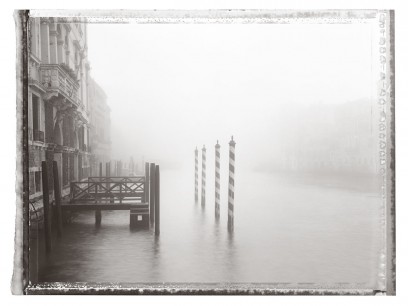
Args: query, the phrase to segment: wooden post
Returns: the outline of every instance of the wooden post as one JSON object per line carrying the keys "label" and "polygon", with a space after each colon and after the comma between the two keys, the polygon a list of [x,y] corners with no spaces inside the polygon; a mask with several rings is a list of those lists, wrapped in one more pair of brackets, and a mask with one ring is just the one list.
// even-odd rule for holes
{"label": "wooden post", "polygon": [[95,213],[95,224],[96,226],[100,226],[101,224],[102,215],[101,214],[101,210],[96,210]]}
{"label": "wooden post", "polygon": [[205,144],[202,149],[202,168],[201,189],[201,206],[204,207],[205,207],[206,199],[206,151]]}
{"label": "wooden post", "polygon": [[231,140],[229,143],[229,176],[228,197],[228,230],[229,232],[233,232],[234,228],[234,203],[235,183],[234,179],[235,173],[235,140],[234,142],[233,137],[232,135]]}
{"label": "wooden post", "polygon": [[195,203],[198,203],[198,169],[198,150],[196,146],[195,151]]}
{"label": "wooden post", "polygon": [[156,236],[160,235],[160,174],[159,165],[156,165],[155,174],[155,234]]}
{"label": "wooden post", "polygon": [[58,170],[58,166],[57,161],[53,161],[53,175],[55,204],[56,219],[57,225],[57,235],[60,239],[62,236],[63,228],[62,223],[62,219],[61,198],[61,192],[59,180]]}
{"label": "wooden post", "polygon": [[[108,171],[107,177],[109,177],[110,179],[111,175],[111,162],[108,163],[108,167],[107,171]],[[110,204],[113,204],[114,203],[114,199],[111,193],[110,197]],[[112,188],[111,187],[110,183],[108,183],[108,189]],[[112,190],[111,190],[108,192],[112,193]]]}
{"label": "wooden post", "polygon": [[150,206],[150,224],[153,224],[154,222],[155,201],[155,165],[154,163],[150,163]]}
{"label": "wooden post", "polygon": [[220,146],[217,139],[217,142],[215,146],[215,218],[218,220],[220,217]]}
{"label": "wooden post", "polygon": [[[95,224],[96,226],[100,226],[101,225],[101,221],[102,217],[101,214],[101,210],[95,210]],[[102,161],[99,165],[99,172],[100,182],[103,175],[103,166]],[[99,186],[95,185],[96,195],[96,202],[98,202],[98,187]]]}
{"label": "wooden post", "polygon": [[119,199],[120,204],[122,204],[122,183],[120,183],[119,186],[120,190],[120,194]]}
{"label": "wooden post", "polygon": [[51,236],[51,222],[50,218],[49,199],[48,170],[46,161],[42,161],[42,176],[43,198],[43,207],[44,223],[45,245],[46,251],[47,253],[51,252],[52,247]]}
{"label": "wooden post", "polygon": [[145,181],[144,188],[145,198],[145,202],[149,203],[150,205],[149,196],[149,184],[149,167],[150,167],[148,162],[146,162],[145,165]]}
{"label": "wooden post", "polygon": [[107,190],[109,188],[109,184],[107,178],[108,178],[110,173],[109,174],[110,170],[110,163],[108,162],[106,162],[105,171],[105,176],[106,188]]}

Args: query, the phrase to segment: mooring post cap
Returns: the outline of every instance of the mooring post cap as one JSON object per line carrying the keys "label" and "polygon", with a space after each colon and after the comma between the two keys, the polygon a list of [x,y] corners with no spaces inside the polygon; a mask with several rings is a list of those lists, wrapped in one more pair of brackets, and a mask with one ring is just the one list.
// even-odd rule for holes
{"label": "mooring post cap", "polygon": [[235,142],[233,138],[233,136],[231,136],[231,141],[230,139],[229,145],[234,146],[235,146],[236,143]]}
{"label": "mooring post cap", "polygon": [[205,151],[206,151],[205,145],[204,144],[202,150]]}
{"label": "mooring post cap", "polygon": [[220,146],[218,139],[217,142],[215,146],[217,148],[221,147]]}

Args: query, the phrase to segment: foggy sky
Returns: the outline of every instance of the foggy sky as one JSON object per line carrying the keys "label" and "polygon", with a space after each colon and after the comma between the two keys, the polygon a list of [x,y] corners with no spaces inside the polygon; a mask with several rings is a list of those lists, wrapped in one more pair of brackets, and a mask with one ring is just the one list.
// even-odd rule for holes
{"label": "foggy sky", "polygon": [[146,161],[154,161],[178,165],[192,162],[195,145],[201,148],[204,143],[208,149],[208,155],[212,156],[216,139],[220,141],[222,154],[226,154],[229,138],[233,135],[237,142],[237,155],[244,165],[269,159],[279,147],[273,144],[273,138],[284,135],[284,131],[279,128],[285,113],[297,111],[297,104],[305,105],[318,103],[337,104],[360,99],[371,99],[375,90],[372,67],[372,30],[370,24],[316,25],[275,24],[263,25],[198,25],[89,24],[88,48],[93,77],[106,92],[111,110],[112,132],[112,157],[127,160],[131,154],[138,158],[144,156]]}

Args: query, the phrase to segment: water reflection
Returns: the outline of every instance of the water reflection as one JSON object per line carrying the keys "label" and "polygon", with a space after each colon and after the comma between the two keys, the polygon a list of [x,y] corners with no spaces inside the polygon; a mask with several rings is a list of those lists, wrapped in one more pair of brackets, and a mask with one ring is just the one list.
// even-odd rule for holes
{"label": "water reflection", "polygon": [[[189,182],[173,181],[177,174],[162,172],[161,233],[159,237],[154,235],[154,227],[136,231],[129,228],[129,212],[123,211],[102,212],[102,222],[100,227],[95,227],[95,216],[93,212],[80,213],[72,224],[65,226],[63,239],[55,245],[46,268],[41,275],[42,281],[131,282],[325,282],[373,283],[378,262],[380,227],[377,215],[381,199],[377,190],[366,188],[362,185],[357,189],[335,188],[333,184],[328,188],[297,179],[294,185],[291,180],[259,175],[246,176],[247,182],[242,177],[240,184],[252,188],[236,189],[235,228],[233,233],[227,232],[227,207],[225,202],[221,202],[221,213],[219,221],[215,216],[215,208],[209,197],[207,207],[191,200],[190,194],[183,194],[183,186],[187,186]],[[174,197],[175,193],[182,196]]]}

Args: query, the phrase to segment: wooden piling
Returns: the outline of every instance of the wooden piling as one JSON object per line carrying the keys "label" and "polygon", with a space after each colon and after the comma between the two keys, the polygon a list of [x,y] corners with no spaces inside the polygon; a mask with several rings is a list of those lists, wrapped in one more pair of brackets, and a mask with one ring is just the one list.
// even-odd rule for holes
{"label": "wooden piling", "polygon": [[[96,226],[100,226],[101,224],[102,215],[101,214],[101,210],[95,210],[95,224]],[[103,166],[102,162],[100,162],[99,167],[99,177],[102,178],[103,174]],[[95,185],[95,189],[96,195],[95,200],[96,202],[98,198],[97,195],[98,191],[98,187],[99,186]]]}
{"label": "wooden piling", "polygon": [[[107,177],[111,177],[111,162],[110,162],[108,163],[107,164],[107,175],[106,175]],[[110,204],[113,204],[114,203],[114,199],[112,195],[110,197]],[[108,191],[111,187],[110,183],[109,182],[107,185]],[[110,191],[108,192],[113,192],[111,191]]]}
{"label": "wooden piling", "polygon": [[155,201],[155,165],[154,163],[150,163],[150,200],[149,204],[150,208],[150,224],[153,224],[154,222]]}
{"label": "wooden piling", "polygon": [[149,168],[150,166],[148,162],[146,162],[145,165],[145,183],[144,188],[145,198],[145,202],[149,203],[150,205],[149,194],[149,186],[150,186],[149,182],[150,178],[149,171],[150,170]]}
{"label": "wooden piling", "polygon": [[53,161],[53,182],[54,188],[55,208],[57,228],[57,237],[60,238],[62,237],[63,228],[62,221],[61,197],[61,192],[58,171],[58,166],[57,161]]}
{"label": "wooden piling", "polygon": [[195,151],[195,203],[198,203],[198,150],[196,146]]}
{"label": "wooden piling", "polygon": [[206,199],[206,151],[205,144],[202,149],[202,168],[201,187],[201,206],[204,207],[205,207]]}
{"label": "wooden piling", "polygon": [[47,163],[46,161],[42,161],[42,176],[43,198],[43,205],[44,225],[45,245],[46,251],[47,253],[51,252],[52,247],[51,236],[51,222],[50,218],[49,199],[49,191],[48,172]]}
{"label": "wooden piling", "polygon": [[215,146],[215,217],[217,221],[220,217],[220,146],[217,139],[217,142]]}
{"label": "wooden piling", "polygon": [[95,224],[96,226],[100,226],[101,224],[102,215],[101,214],[101,210],[96,210],[95,213]]}
{"label": "wooden piling", "polygon": [[156,236],[160,235],[160,174],[159,165],[156,165],[155,170],[155,211],[154,209],[155,215],[155,234]]}
{"label": "wooden piling", "polygon": [[235,144],[236,144],[232,137],[231,136],[231,140],[229,143],[229,176],[228,197],[228,230],[229,232],[233,232],[234,228],[234,205],[235,183],[235,177],[234,179],[235,173]]}

